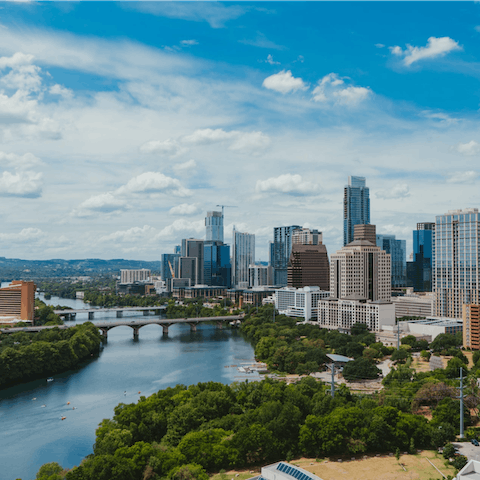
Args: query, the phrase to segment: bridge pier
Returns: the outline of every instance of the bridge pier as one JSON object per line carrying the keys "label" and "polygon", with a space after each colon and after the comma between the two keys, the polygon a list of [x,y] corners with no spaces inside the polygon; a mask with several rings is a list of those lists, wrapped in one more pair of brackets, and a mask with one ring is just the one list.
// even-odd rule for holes
{"label": "bridge pier", "polygon": [[141,327],[137,326],[132,326],[133,332],[133,337],[134,339],[138,339],[139,333],[139,328]]}
{"label": "bridge pier", "polygon": [[102,330],[102,335],[105,342],[107,341],[108,337],[108,332],[109,328],[108,327],[106,328],[104,327],[100,327],[101,332]]}
{"label": "bridge pier", "polygon": [[123,316],[123,312],[122,310],[118,310],[116,313],[116,318],[122,318]]}
{"label": "bridge pier", "polygon": [[192,332],[196,332],[197,330],[197,326],[198,322],[189,322],[190,330]]}
{"label": "bridge pier", "polygon": [[223,323],[222,321],[218,321],[217,324],[217,326],[219,329],[223,329]]}
{"label": "bridge pier", "polygon": [[173,324],[162,324],[163,334],[164,335],[168,335],[168,331],[169,327]]}
{"label": "bridge pier", "polygon": [[93,312],[88,312],[88,318],[89,320],[93,320],[94,318],[94,312],[92,311]]}
{"label": "bridge pier", "polygon": [[150,315],[150,311],[148,310],[143,310],[143,316],[148,316]]}

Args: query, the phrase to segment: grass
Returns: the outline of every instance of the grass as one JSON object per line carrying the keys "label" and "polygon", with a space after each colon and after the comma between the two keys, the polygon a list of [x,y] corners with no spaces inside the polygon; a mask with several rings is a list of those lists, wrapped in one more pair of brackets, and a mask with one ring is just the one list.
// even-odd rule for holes
{"label": "grass", "polygon": [[[445,476],[455,474],[455,470],[450,466],[446,467],[444,458],[433,451],[423,451],[416,455],[401,455],[398,462],[394,456],[385,455],[369,457],[364,460],[362,455],[353,460],[339,462],[335,459],[317,461],[313,459],[303,458],[295,460],[290,463],[314,474],[324,480],[372,480],[426,480],[443,478],[428,461],[427,457]],[[211,480],[246,480],[260,473],[258,467],[247,471],[230,471],[223,474],[217,474],[211,477]],[[404,470],[400,464],[404,464]]]}

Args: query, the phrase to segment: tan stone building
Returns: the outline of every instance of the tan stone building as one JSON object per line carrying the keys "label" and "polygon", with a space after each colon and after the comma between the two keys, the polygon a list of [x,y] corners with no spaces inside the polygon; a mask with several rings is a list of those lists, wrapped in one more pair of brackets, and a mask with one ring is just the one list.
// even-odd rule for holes
{"label": "tan stone building", "polygon": [[8,286],[0,289],[0,322],[3,320],[7,321],[18,320],[30,321],[33,322],[35,309],[34,307],[36,286],[33,281],[14,281]]}

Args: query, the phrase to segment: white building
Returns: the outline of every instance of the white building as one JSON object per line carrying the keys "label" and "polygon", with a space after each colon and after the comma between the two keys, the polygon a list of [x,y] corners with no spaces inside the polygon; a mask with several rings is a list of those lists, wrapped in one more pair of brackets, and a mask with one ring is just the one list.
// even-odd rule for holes
{"label": "white building", "polygon": [[302,229],[297,229],[293,231],[292,236],[292,244],[313,245],[317,245],[323,242],[323,237],[322,233],[317,230],[311,230],[307,228],[300,228]]}
{"label": "white building", "polygon": [[391,262],[389,254],[365,240],[355,240],[331,256],[330,261],[330,288],[331,296],[335,298],[347,298],[353,295],[357,299],[374,301],[381,300],[390,302],[391,294]]}
{"label": "white building", "polygon": [[273,285],[273,267],[269,266],[259,265],[255,265],[251,264],[253,265],[249,265],[248,272],[248,287],[252,288]]}
{"label": "white building", "polygon": [[405,316],[428,317],[434,314],[435,295],[430,292],[423,294],[408,293],[404,296],[400,296],[392,297],[391,300],[395,305],[395,313],[397,319]]}
{"label": "white building", "polygon": [[404,331],[416,334],[431,335],[432,342],[439,334],[449,333],[450,334],[454,334],[458,332],[463,332],[463,320],[461,319],[442,317],[432,317],[430,316],[423,320],[416,320],[401,322],[398,323]]}
{"label": "white building", "polygon": [[121,275],[120,284],[128,284],[136,282],[149,282],[151,275],[151,271],[148,269],[131,269],[133,270],[125,269],[121,269]]}
{"label": "white building", "polygon": [[232,285],[237,288],[248,288],[249,284],[249,266],[255,262],[255,235],[236,231],[234,226],[232,236]]}
{"label": "white building", "polygon": [[355,323],[362,323],[366,324],[369,331],[376,332],[380,331],[384,325],[395,325],[395,308],[392,303],[380,301],[370,302],[331,298],[333,299],[322,300],[318,302],[317,315],[318,323],[321,328],[349,331]]}
{"label": "white building", "polygon": [[330,292],[320,290],[319,286],[309,286],[298,289],[291,287],[285,287],[275,291],[275,308],[280,313],[292,317],[300,317],[307,321],[317,319],[317,306],[320,300],[330,296]]}
{"label": "white building", "polygon": [[[460,470],[455,478],[457,480],[480,480],[480,462],[472,459]],[[262,473],[263,475],[263,468]]]}

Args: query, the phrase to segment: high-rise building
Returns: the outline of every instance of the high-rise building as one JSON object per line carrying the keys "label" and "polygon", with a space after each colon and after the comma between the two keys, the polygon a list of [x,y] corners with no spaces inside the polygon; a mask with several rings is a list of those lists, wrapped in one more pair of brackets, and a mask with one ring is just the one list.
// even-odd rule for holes
{"label": "high-rise building", "polygon": [[146,282],[150,280],[151,275],[151,271],[148,269],[121,269],[121,275],[120,284],[127,284],[137,282]]}
{"label": "high-rise building", "polygon": [[[189,238],[191,239],[182,239],[182,245],[181,256],[184,257],[196,258],[196,269],[195,276],[192,280],[192,286],[202,284],[204,283],[203,267],[204,261],[204,240],[195,239]],[[187,278],[180,275],[179,274],[179,278]]]}
{"label": "high-rise building", "polygon": [[233,241],[232,248],[232,285],[239,288],[247,288],[249,283],[249,266],[255,263],[255,235],[236,231],[234,226],[232,237]]}
{"label": "high-rise building", "polygon": [[221,242],[214,242],[206,241],[204,245],[204,255],[203,272],[204,278],[203,283],[208,286],[223,286],[229,288],[231,287],[231,270],[230,249],[230,245],[225,245]]}
{"label": "high-rise building", "polygon": [[329,276],[329,263],[326,246],[322,244],[307,244],[293,243],[292,250],[289,261],[288,268],[288,286],[298,288],[310,286],[317,286],[322,290],[328,291],[330,287]]}
{"label": "high-rise building", "polygon": [[198,258],[194,257],[179,257],[178,277],[174,279],[179,281],[172,281],[172,289],[179,285],[179,282],[183,284],[188,280],[188,286],[192,286],[197,284],[198,261]]}
{"label": "high-rise building", "polygon": [[428,292],[432,291],[432,258],[433,236],[435,223],[427,222],[422,223],[417,223],[417,229],[413,231],[413,262],[407,262],[407,277],[408,285],[413,287],[414,291]]}
{"label": "high-rise building", "polygon": [[0,289],[0,323],[5,322],[24,320],[33,322],[34,320],[35,306],[34,308],[36,286],[33,281],[13,281],[11,284]]}
{"label": "high-rise building", "polygon": [[206,234],[206,241],[214,241],[223,243],[224,239],[224,223],[223,212],[211,211],[207,213],[207,217],[205,218]]}
{"label": "high-rise building", "polygon": [[376,245],[390,255],[391,261],[391,282],[392,288],[401,288],[406,286],[406,241],[397,239],[396,240],[395,235],[388,235],[376,234]]}
{"label": "high-rise building", "polygon": [[470,208],[462,210],[452,210],[443,215],[436,216],[432,258],[433,256],[433,290],[436,295],[435,315],[453,318],[462,318],[463,304],[480,304],[479,294],[480,276],[479,266],[480,262],[480,215],[477,209]]}
{"label": "high-rise building", "polygon": [[354,226],[358,224],[370,224],[370,210],[369,189],[366,185],[366,180],[364,177],[350,176],[349,175],[348,182],[344,189],[344,246],[350,243],[354,240]]}
{"label": "high-rise building", "polygon": [[317,245],[323,241],[322,233],[317,230],[311,230],[307,228],[302,228],[293,231],[292,236],[292,244],[313,245]]}
{"label": "high-rise building", "polygon": [[294,224],[293,226],[274,227],[274,233],[273,252],[272,265],[274,269],[274,281],[276,286],[286,286],[288,283],[288,276],[287,272],[288,264],[292,247],[292,241],[293,231],[303,227]]}
{"label": "high-rise building", "polygon": [[390,302],[391,288],[390,255],[376,246],[365,240],[356,240],[335,253],[330,257],[330,287],[331,297],[337,298],[369,301],[385,300]]}
{"label": "high-rise building", "polygon": [[480,305],[470,304],[463,304],[463,347],[476,350],[480,350]]}
{"label": "high-rise building", "polygon": [[269,266],[261,265],[249,265],[249,287],[252,288],[273,285],[274,280],[273,277],[273,267]]}
{"label": "high-rise building", "polygon": [[354,226],[354,240],[366,240],[372,243],[372,245],[376,245],[376,226],[369,224],[358,224]]}
{"label": "high-rise building", "polygon": [[167,280],[174,278],[178,275],[180,253],[172,253],[168,254],[161,254],[161,268],[160,275],[162,280],[167,283]]}

